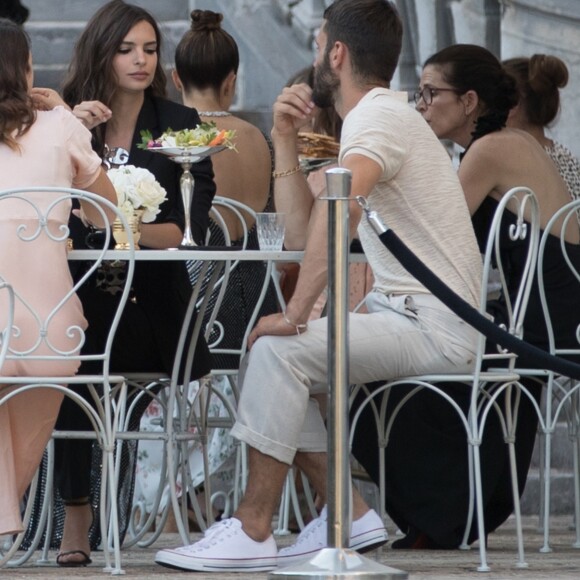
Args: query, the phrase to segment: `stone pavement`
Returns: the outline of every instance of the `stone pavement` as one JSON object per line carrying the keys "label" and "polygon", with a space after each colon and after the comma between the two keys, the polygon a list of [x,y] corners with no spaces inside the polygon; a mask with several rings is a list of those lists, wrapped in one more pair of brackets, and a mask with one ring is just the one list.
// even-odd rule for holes
{"label": "stone pavement", "polygon": [[[527,569],[514,568],[516,548],[513,521],[510,520],[489,538],[489,564],[492,570],[488,575],[476,572],[479,552],[475,549],[468,551],[402,551],[390,549],[388,545],[366,555],[390,567],[407,572],[409,580],[426,579],[432,580],[455,579],[486,579],[495,580],[517,578],[522,580],[535,579],[580,579],[580,550],[571,547],[573,533],[569,528],[570,516],[558,516],[553,523],[553,553],[542,554],[537,551],[541,543],[541,537],[536,530],[537,518],[525,517],[525,536]],[[178,539],[176,534],[163,534],[152,548],[133,548],[122,553],[125,577],[143,580],[162,580],[194,577],[198,580],[234,580],[267,579],[267,573],[227,573],[223,574],[193,573],[189,574],[176,570],[167,569],[154,564],[153,560],[156,549],[175,545]],[[101,553],[93,553],[94,564],[84,569],[57,568],[56,564],[40,567],[30,563],[19,569],[0,569],[0,580],[43,579],[60,578],[64,580],[74,580],[109,576],[102,573],[103,558]],[[276,538],[280,547],[293,541],[294,536]]]}

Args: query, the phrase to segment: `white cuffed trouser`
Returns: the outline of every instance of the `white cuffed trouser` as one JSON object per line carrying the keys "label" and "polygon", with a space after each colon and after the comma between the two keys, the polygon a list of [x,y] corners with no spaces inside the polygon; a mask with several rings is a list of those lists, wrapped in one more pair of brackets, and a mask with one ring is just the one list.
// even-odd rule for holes
{"label": "white cuffed trouser", "polygon": [[[327,391],[327,318],[311,321],[307,331],[300,335],[260,337],[252,347],[243,379],[237,419],[231,434],[259,451],[287,464],[292,464],[296,452],[326,452],[326,429],[316,401],[310,395]],[[365,300],[370,314],[349,314],[349,336],[350,384],[365,383],[412,375],[432,373],[458,373],[471,371],[475,357],[476,331],[456,316],[431,294],[389,295],[373,292]]]}

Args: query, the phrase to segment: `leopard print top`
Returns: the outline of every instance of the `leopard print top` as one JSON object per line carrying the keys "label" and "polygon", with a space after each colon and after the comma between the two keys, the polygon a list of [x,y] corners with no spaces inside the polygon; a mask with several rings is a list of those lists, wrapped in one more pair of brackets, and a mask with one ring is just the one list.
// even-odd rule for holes
{"label": "leopard print top", "polygon": [[572,154],[568,148],[557,142],[553,142],[553,145],[544,148],[556,165],[567,186],[572,199],[580,199],[580,160]]}

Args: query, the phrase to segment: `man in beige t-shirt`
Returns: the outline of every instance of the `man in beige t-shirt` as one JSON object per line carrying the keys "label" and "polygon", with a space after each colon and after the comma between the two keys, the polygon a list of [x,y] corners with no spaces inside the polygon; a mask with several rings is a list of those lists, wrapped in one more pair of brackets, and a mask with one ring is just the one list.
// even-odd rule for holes
{"label": "man in beige t-shirt", "polygon": [[[357,230],[375,277],[374,289],[366,300],[369,313],[349,315],[350,383],[365,383],[413,374],[469,371],[474,360],[476,333],[411,277],[387,251],[362,217],[354,196],[365,196],[387,224],[391,225],[422,261],[468,302],[476,304],[480,289],[481,261],[464,197],[448,156],[424,120],[400,96],[388,89],[401,50],[402,24],[392,3],[385,0],[338,0],[326,10],[324,23],[317,37],[314,90],[303,84],[284,89],[274,106],[275,192],[277,210],[287,213],[288,233],[285,242],[287,249],[306,249],[294,295],[283,313],[263,317],[252,332],[249,343],[251,349],[232,435],[249,445],[250,476],[244,497],[233,517],[212,527],[205,538],[191,546],[158,552],[157,563],[190,570],[267,570],[304,561],[326,546],[326,509],[302,531],[295,545],[277,552],[271,532],[271,520],[277,508],[288,470],[293,463],[305,472],[322,501],[326,501],[326,429],[313,395],[327,391],[327,320],[307,321],[313,305],[327,283],[327,203],[315,201],[299,168],[296,143],[298,129],[309,121],[318,106],[334,105],[343,121],[339,164],[352,172],[351,234]],[[380,517],[354,492],[350,548],[365,551],[383,544],[388,537]]]}

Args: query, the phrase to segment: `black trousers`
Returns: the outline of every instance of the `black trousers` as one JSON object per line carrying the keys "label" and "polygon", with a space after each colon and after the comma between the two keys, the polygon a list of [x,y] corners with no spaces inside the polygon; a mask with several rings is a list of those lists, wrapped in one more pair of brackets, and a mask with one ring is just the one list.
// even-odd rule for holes
{"label": "black trousers", "polygon": [[[145,307],[138,302],[129,301],[126,305],[114,339],[111,357],[111,372],[171,373],[180,329],[176,327],[172,344],[160,339]],[[67,501],[90,496],[93,440],[55,439],[55,482],[63,500]],[[116,304],[115,298],[96,289],[91,288],[79,293],[89,325],[83,353],[102,352],[115,310]],[[56,429],[74,431],[92,430],[92,425],[86,414],[69,398],[65,396],[56,424]],[[209,354],[203,338],[195,346],[194,364],[192,380],[209,373]],[[136,429],[148,402],[147,397],[143,397],[143,405],[133,413],[132,420]],[[82,365],[80,372],[101,373],[100,363],[90,362]],[[91,400],[87,386],[83,386],[77,390],[86,400]]]}
{"label": "black trousers", "polygon": [[[385,474],[386,482],[385,509],[398,527],[406,533],[413,529],[424,533],[440,548],[457,548],[462,540],[466,525],[469,502],[468,451],[465,429],[451,405],[436,393],[423,389],[405,403],[394,422],[386,452]],[[504,440],[497,414],[492,411],[488,417],[480,450],[481,458],[485,527],[487,535],[503,523],[513,511],[513,505],[507,445]],[[517,468],[520,496],[523,491],[530,463],[537,430],[537,414],[527,397],[522,396],[518,412],[516,439]],[[353,443],[353,453],[375,482],[379,482],[378,446],[376,428],[368,407],[359,420]],[[469,406],[470,390],[467,386],[452,384],[443,387],[465,411]],[[412,387],[396,386],[390,395],[388,407],[392,410]],[[525,381],[535,399],[539,402],[542,388],[536,381]],[[478,536],[475,522],[468,541],[473,542]],[[360,404],[360,398],[353,407],[353,413]]]}

